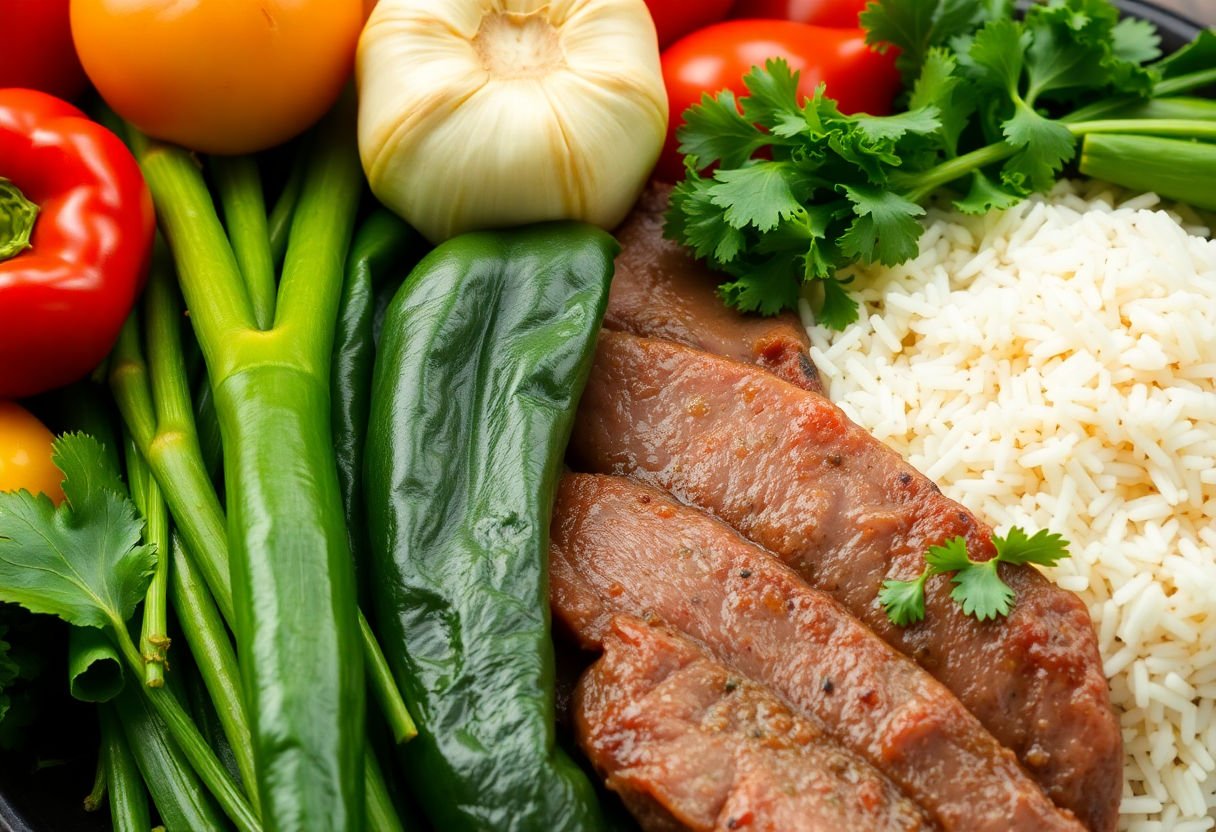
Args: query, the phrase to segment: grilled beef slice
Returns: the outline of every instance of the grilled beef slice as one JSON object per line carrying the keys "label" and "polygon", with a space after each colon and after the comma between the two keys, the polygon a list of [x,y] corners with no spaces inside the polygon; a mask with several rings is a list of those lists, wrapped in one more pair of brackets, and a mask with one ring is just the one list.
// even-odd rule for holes
{"label": "grilled beef slice", "polygon": [[663,237],[662,229],[671,189],[670,185],[651,184],[616,235],[623,248],[618,256],[604,326],[642,336],[667,339],[745,362],[754,363],[803,388],[823,392],[818,372],[809,355],[809,339],[796,313],[785,313],[768,318],[740,313],[727,307],[717,296],[716,287],[724,278],[692,259],[680,245]]}
{"label": "grilled beef slice", "polygon": [[630,616],[616,616],[604,634],[603,655],[583,676],[575,693],[575,728],[581,746],[611,789],[618,792],[647,832],[672,830],[774,832],[904,832],[935,829],[924,813],[886,778],[828,737],[816,723],[797,714],[766,688],[740,676],[713,659],[686,637]]}
{"label": "grilled beef slice", "polygon": [[927,548],[961,535],[973,560],[993,557],[991,529],[823,398],[749,366],[672,343],[602,332],[595,365],[581,404],[571,446],[572,457],[587,470],[634,475],[712,513],[783,559],[812,585],[828,593],[895,648],[914,659],[946,685],[1001,743],[1012,749],[1057,805],[1071,810],[1094,832],[1114,830],[1121,789],[1122,745],[1088,612],[1078,597],[1054,586],[1031,567],[1000,566],[1000,575],[1016,591],[1016,603],[1009,617],[983,623],[964,615],[950,595],[949,578],[936,577],[927,584],[925,621],[902,629],[891,624],[876,597],[884,579],[908,579],[920,573]]}
{"label": "grilled beef slice", "polygon": [[720,662],[770,689],[807,717],[815,720],[839,743],[887,775],[945,829],[963,832],[1034,832],[1081,829],[1075,818],[1055,808],[1015,760],[941,684],[885,643],[826,594],[813,589],[775,557],[700,510],[682,505],[668,494],[625,478],[568,474],[561,483],[552,522],[550,548],[550,598],[555,617],[587,645],[603,641],[613,614],[627,613],[655,619],[699,641]]}

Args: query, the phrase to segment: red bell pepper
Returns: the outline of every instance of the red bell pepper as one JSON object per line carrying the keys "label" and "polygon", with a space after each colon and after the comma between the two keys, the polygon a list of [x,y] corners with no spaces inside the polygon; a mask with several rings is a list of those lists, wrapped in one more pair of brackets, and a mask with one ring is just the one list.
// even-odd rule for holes
{"label": "red bell pepper", "polygon": [[66,102],[38,91],[0,88],[0,399],[28,396],[70,383],[88,374],[106,357],[143,286],[148,266],[155,225],[153,202],[134,158],[119,138]]}

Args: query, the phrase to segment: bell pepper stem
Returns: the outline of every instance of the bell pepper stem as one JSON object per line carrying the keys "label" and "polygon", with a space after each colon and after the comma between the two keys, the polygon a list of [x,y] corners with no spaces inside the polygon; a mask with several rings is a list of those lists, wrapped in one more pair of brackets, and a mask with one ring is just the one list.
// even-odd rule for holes
{"label": "bell pepper stem", "polygon": [[217,156],[211,158],[211,168],[222,209],[226,228],[249,295],[258,328],[265,330],[273,324],[277,287],[265,203],[260,176],[255,159],[248,156]]}

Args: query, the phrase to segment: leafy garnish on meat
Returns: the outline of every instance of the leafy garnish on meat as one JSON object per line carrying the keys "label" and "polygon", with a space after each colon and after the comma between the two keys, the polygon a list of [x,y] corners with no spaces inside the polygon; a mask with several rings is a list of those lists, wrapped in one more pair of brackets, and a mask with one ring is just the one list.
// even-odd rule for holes
{"label": "leafy garnish on meat", "polygon": [[964,538],[956,536],[941,545],[929,547],[925,555],[926,565],[920,574],[912,580],[886,580],[878,596],[891,622],[902,627],[921,621],[925,615],[924,587],[927,580],[934,575],[951,575],[952,589],[951,598],[961,606],[963,613],[984,621],[1008,615],[1016,600],[1014,591],[1000,578],[999,564],[1021,565],[1032,564],[1051,568],[1068,555],[1066,542],[1061,535],[1041,530],[1030,536],[1019,527],[1012,527],[1005,536],[994,535],[992,541],[996,551],[995,557],[986,561],[974,561],[969,556]]}

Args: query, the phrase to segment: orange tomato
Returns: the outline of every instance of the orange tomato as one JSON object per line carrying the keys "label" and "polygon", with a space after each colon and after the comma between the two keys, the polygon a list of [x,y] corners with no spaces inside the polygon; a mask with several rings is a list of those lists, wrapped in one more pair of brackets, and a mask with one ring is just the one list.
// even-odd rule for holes
{"label": "orange tomato", "polygon": [[355,49],[364,18],[364,0],[71,0],[71,27],[77,51],[88,76],[112,109],[146,133],[203,152],[224,154],[247,153],[280,144],[308,128],[332,106],[353,69]]}
{"label": "orange tomato", "polygon": [[57,505],[64,497],[61,486],[62,475],[52,460],[53,434],[27,410],[12,402],[0,402],[0,492],[24,489],[34,493],[46,493]]}

